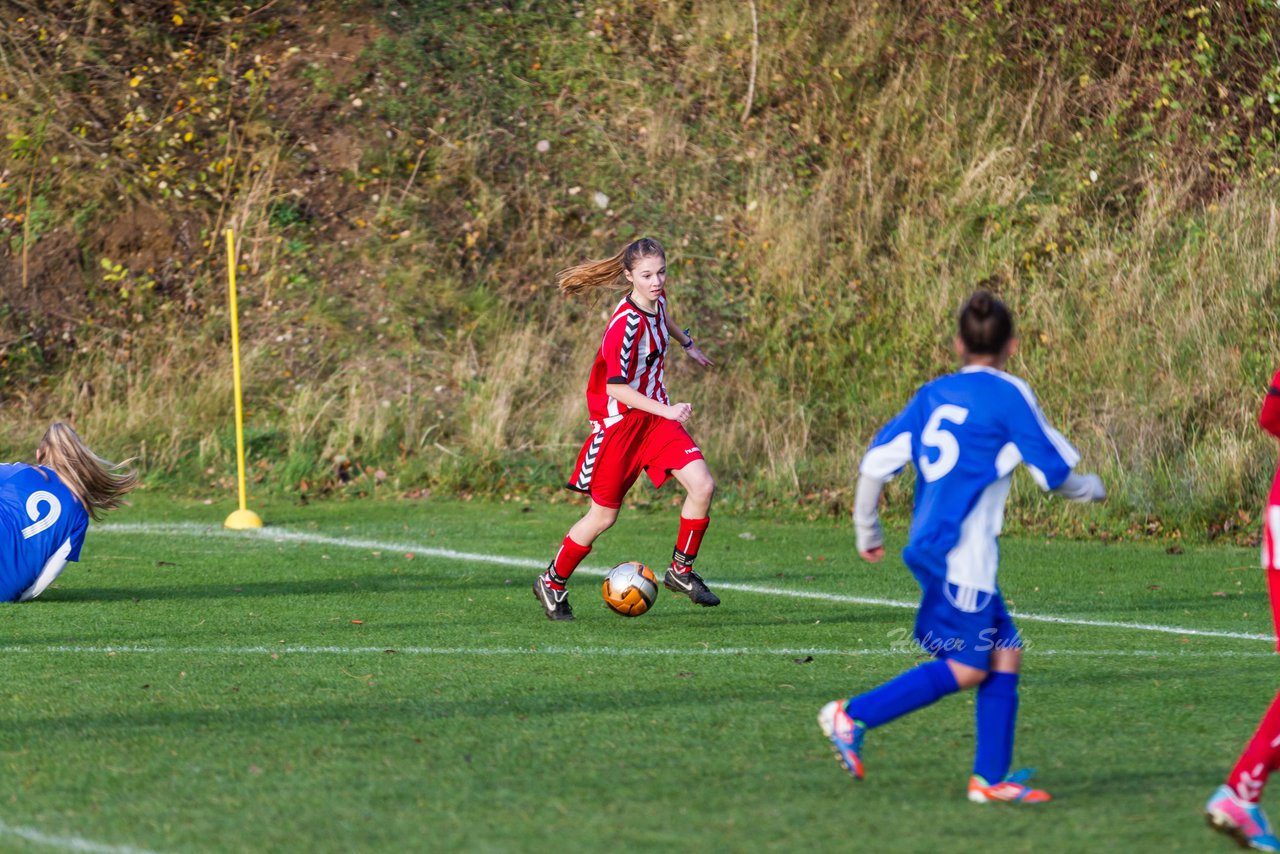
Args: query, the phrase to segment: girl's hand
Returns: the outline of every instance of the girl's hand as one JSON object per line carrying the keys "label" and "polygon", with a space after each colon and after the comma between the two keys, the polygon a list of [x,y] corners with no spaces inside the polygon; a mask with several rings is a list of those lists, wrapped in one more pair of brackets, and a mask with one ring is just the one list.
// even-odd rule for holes
{"label": "girl's hand", "polygon": [[692,404],[685,402],[674,404],[668,407],[668,413],[665,417],[683,424],[691,418],[693,411]]}
{"label": "girl's hand", "polygon": [[863,560],[872,563],[878,563],[883,557],[885,552],[883,546],[878,546],[859,553]]}
{"label": "girl's hand", "polygon": [[695,343],[689,347],[685,349],[686,354],[698,364],[704,366],[711,366],[714,364],[700,349]]}

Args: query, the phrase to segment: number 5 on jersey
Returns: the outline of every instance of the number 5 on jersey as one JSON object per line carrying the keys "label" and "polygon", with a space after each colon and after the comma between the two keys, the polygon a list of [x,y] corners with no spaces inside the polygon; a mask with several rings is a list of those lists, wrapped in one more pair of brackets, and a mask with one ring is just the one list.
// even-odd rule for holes
{"label": "number 5 on jersey", "polygon": [[958,426],[964,424],[970,411],[963,407],[951,404],[944,404],[937,407],[931,414],[921,434],[921,443],[926,448],[932,448],[938,452],[937,460],[930,461],[927,454],[921,454],[918,460],[918,468],[925,481],[933,482],[943,477],[953,469],[958,461],[960,451],[959,444],[954,434],[942,426],[944,421],[949,422]]}

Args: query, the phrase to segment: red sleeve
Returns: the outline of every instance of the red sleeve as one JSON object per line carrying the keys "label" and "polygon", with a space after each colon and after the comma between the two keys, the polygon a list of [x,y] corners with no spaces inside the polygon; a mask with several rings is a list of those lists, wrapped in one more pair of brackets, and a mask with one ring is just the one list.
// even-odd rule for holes
{"label": "red sleeve", "polygon": [[1263,429],[1274,436],[1280,437],[1280,370],[1273,377],[1265,395],[1259,418],[1259,422]]}
{"label": "red sleeve", "polygon": [[640,319],[631,313],[624,313],[616,317],[606,331],[601,347],[601,352],[606,368],[605,374],[607,383],[629,383],[634,374],[633,358]]}

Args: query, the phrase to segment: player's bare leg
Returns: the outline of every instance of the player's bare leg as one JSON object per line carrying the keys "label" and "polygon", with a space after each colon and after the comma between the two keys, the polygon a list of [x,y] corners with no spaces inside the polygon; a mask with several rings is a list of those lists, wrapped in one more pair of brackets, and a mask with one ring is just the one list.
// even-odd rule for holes
{"label": "player's bare leg", "polygon": [[587,548],[591,547],[595,540],[615,523],[618,516],[618,509],[602,506],[592,500],[587,513],[569,529],[568,535],[575,542]]}
{"label": "player's bare leg", "polygon": [[693,519],[707,518],[716,487],[716,483],[705,461],[700,459],[692,462],[680,469],[672,471],[673,476],[685,491],[686,495],[681,512],[682,517]]}

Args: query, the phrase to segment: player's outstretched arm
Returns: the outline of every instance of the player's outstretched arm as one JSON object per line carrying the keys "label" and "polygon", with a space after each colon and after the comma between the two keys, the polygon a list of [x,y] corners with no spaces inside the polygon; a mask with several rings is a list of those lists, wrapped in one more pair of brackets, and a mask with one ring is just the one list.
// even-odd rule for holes
{"label": "player's outstretched arm", "polygon": [[680,344],[685,353],[698,364],[704,366],[710,366],[714,364],[701,350],[694,341],[688,330],[681,330],[668,312],[666,319],[666,323],[669,334],[672,339]]}
{"label": "player's outstretched arm", "polygon": [[1104,485],[1100,477],[1094,473],[1078,474],[1072,471],[1059,486],[1052,490],[1055,493],[1061,495],[1069,500],[1083,503],[1088,502],[1100,502],[1105,500],[1107,493]]}
{"label": "player's outstretched arm", "polygon": [[859,555],[868,562],[878,562],[884,556],[883,533],[879,520],[878,507],[885,481],[861,472],[857,484],[853,514],[853,519]]}

